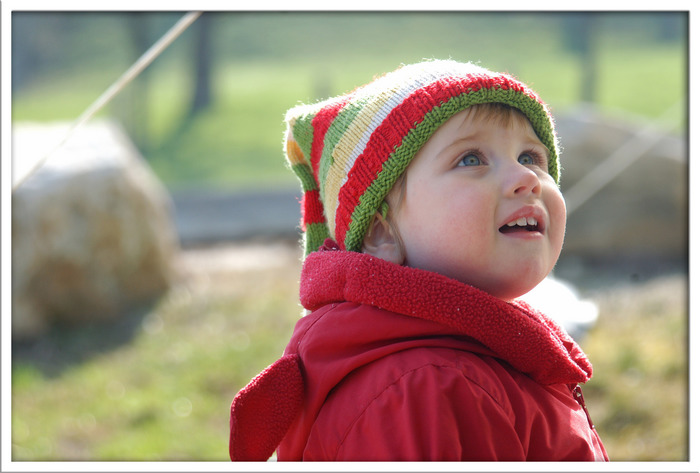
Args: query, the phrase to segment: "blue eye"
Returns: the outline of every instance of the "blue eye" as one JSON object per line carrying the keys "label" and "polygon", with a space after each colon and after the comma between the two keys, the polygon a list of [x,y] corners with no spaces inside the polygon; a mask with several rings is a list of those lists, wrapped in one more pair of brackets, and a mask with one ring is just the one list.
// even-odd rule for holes
{"label": "blue eye", "polygon": [[542,153],[537,150],[530,150],[522,153],[518,158],[518,163],[528,166],[538,166],[546,170],[548,161],[546,157]]}
{"label": "blue eye", "polygon": [[518,157],[518,161],[520,164],[527,165],[532,165],[536,164],[536,158],[529,154],[523,154]]}
{"label": "blue eye", "polygon": [[460,161],[458,165],[459,166],[477,166],[482,164],[482,162],[480,158],[476,155],[472,153],[465,155]]}

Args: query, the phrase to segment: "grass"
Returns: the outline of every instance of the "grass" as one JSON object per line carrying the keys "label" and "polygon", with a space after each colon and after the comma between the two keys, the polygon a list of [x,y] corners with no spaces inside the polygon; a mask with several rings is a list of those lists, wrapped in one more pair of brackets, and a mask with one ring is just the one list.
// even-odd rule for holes
{"label": "grass", "polygon": [[[251,378],[280,355],[301,312],[297,300],[299,262],[296,242],[271,243],[267,247],[256,244],[235,246],[224,252],[202,249],[185,253],[183,280],[151,307],[133,313],[110,325],[55,329],[41,341],[15,346],[12,379],[12,452],[14,461],[150,460],[227,461],[228,409],[232,398]],[[603,289],[592,290],[587,296],[599,302],[600,321],[581,343],[595,367],[594,378],[583,388],[589,410],[613,461],[687,461],[687,312],[684,277],[672,276],[634,285],[609,284]]]}
{"label": "grass", "polygon": [[596,298],[600,308],[600,321],[582,344],[594,365],[594,376],[584,389],[591,414],[612,459],[619,461],[688,461],[688,314],[686,282],[680,276],[662,278],[636,286],[620,287],[599,293]]}

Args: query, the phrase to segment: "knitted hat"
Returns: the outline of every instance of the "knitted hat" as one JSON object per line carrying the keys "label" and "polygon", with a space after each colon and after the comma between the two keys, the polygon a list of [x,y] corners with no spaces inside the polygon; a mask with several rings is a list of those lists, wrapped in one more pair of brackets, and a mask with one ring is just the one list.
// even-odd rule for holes
{"label": "knitted hat", "polygon": [[287,126],[286,153],[288,161],[302,183],[302,229],[305,233],[305,254],[315,251],[331,236],[343,250],[361,251],[363,240],[374,214],[382,207],[385,197],[418,151],[441,125],[455,114],[473,105],[483,103],[502,103],[520,110],[529,119],[537,136],[549,151],[549,174],[559,183],[558,144],[550,111],[533,90],[508,75],[493,72],[469,63],[433,60],[402,67],[347,94],[310,105],[301,105],[291,109],[286,116]]}

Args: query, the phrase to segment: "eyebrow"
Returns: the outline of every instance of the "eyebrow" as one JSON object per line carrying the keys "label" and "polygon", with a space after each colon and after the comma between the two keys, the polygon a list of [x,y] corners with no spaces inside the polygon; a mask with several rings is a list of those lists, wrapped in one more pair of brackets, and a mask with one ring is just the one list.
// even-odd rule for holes
{"label": "eyebrow", "polygon": [[539,146],[543,148],[548,152],[549,152],[549,150],[545,144],[538,138],[536,134],[534,138],[528,135],[526,141],[532,144],[532,145]]}
{"label": "eyebrow", "polygon": [[468,143],[475,140],[479,138],[479,133],[475,132],[470,132],[470,133],[457,139],[457,140],[453,141],[443,148],[437,151],[437,155],[440,155],[451,148],[459,145],[464,143]]}

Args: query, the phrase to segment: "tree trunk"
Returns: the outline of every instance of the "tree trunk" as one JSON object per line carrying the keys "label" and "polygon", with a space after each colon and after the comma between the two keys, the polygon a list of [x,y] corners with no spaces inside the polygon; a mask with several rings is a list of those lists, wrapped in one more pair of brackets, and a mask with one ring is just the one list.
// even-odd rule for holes
{"label": "tree trunk", "polygon": [[585,102],[594,102],[596,97],[596,83],[598,74],[595,47],[594,43],[596,18],[595,13],[577,12],[567,15],[562,24],[564,29],[563,36],[565,47],[579,58],[581,69],[581,80],[580,99]]}
{"label": "tree trunk", "polygon": [[189,116],[191,118],[209,106],[211,102],[212,65],[211,60],[212,55],[211,44],[211,14],[203,13],[194,25],[196,35],[194,48],[195,76],[195,83],[192,103],[190,107]]}

